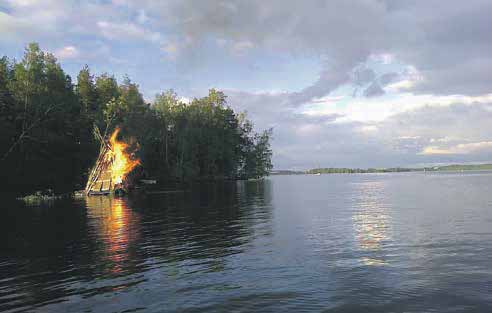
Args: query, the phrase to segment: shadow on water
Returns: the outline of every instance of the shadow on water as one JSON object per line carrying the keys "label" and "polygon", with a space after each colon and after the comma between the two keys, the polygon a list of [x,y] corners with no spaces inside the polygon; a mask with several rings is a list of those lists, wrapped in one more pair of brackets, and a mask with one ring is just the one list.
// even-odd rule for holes
{"label": "shadow on water", "polygon": [[141,286],[147,287],[162,284],[170,277],[177,280],[184,275],[199,273],[219,273],[227,268],[230,257],[245,251],[254,238],[271,235],[271,189],[268,181],[207,184],[196,186],[189,192],[161,195],[118,198],[106,197],[92,197],[70,201],[57,201],[44,205],[30,207],[18,202],[11,203],[2,213],[0,236],[0,311],[47,310],[75,310],[90,309],[98,312],[96,304],[105,305],[102,295],[109,294],[114,295]]}

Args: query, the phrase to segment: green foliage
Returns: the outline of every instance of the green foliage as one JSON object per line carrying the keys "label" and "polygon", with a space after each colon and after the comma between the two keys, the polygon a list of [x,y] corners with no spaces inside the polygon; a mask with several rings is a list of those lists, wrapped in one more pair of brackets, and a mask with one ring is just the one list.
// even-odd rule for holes
{"label": "green foliage", "polygon": [[258,178],[268,175],[271,165],[271,151],[269,143],[271,130],[260,134],[254,133],[252,123],[246,119],[244,114],[237,115],[227,104],[225,93],[211,89],[208,96],[198,99],[194,99],[188,104],[179,101],[176,94],[171,90],[161,94],[157,95],[154,103],[145,117],[147,128],[143,128],[145,133],[139,139],[141,146],[142,156],[147,172],[159,175],[161,179],[187,181],[195,179],[239,179]]}
{"label": "green foliage", "polygon": [[85,114],[92,116],[92,118],[96,118],[96,115],[99,108],[97,101],[96,87],[94,81],[93,75],[91,75],[89,67],[86,65],[79,73],[77,77],[76,92],[80,102],[81,108]]}
{"label": "green foliage", "polygon": [[212,89],[207,96],[187,103],[180,101],[176,93],[171,90],[157,95],[153,104],[146,103],[137,86],[127,76],[119,86],[114,76],[105,73],[95,78],[87,65],[79,72],[75,86],[65,73],[53,55],[42,51],[36,43],[28,44],[22,62],[9,61],[6,57],[0,58],[0,177],[2,189],[22,193],[31,193],[36,190],[52,190],[57,193],[83,187],[89,167],[97,156],[99,146],[92,134],[92,128],[95,124],[107,134],[119,125],[125,138],[134,138],[138,144],[145,175],[171,181],[187,181],[199,179],[237,179],[260,178],[268,174],[272,167],[270,141],[272,130],[255,134],[252,124],[243,113],[237,115],[227,104],[227,97],[223,92]]}
{"label": "green foliage", "polygon": [[27,192],[50,188],[60,192],[73,189],[83,178],[83,173],[88,166],[93,152],[85,144],[91,141],[90,132],[85,132],[91,125],[81,113],[80,104],[74,91],[70,77],[66,75],[52,54],[43,53],[37,44],[30,43],[21,62],[9,64],[5,57],[1,63],[2,82],[0,83],[3,95],[1,99],[0,150],[0,178],[2,190],[13,191],[23,190]]}

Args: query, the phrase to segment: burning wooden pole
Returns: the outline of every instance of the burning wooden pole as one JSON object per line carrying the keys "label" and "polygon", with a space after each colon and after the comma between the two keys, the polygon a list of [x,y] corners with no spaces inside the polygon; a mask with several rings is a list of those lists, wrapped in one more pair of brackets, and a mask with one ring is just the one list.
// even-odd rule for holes
{"label": "burning wooden pole", "polygon": [[96,137],[101,143],[100,152],[95,164],[90,173],[85,190],[87,195],[105,195],[113,193],[117,194],[126,192],[125,179],[130,172],[141,162],[137,159],[133,160],[127,150],[129,145],[117,140],[120,129],[117,127],[108,140],[102,136],[96,127],[94,131]]}

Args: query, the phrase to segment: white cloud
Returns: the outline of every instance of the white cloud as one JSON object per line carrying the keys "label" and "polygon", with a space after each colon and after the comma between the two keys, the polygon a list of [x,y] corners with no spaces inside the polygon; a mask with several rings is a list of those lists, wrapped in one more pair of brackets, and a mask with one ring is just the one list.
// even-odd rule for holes
{"label": "white cloud", "polygon": [[492,141],[483,141],[485,142],[464,143],[449,147],[429,146],[425,147],[419,154],[426,155],[442,155],[465,154],[469,154],[479,152],[486,150],[492,151]]}
{"label": "white cloud", "polygon": [[408,65],[405,69],[400,75],[400,80],[388,84],[384,87],[384,91],[396,93],[401,92],[408,92],[412,90],[417,84],[421,83],[424,79],[423,75],[412,65]]}
{"label": "white cloud", "polygon": [[358,128],[357,128],[360,132],[365,133],[372,133],[378,130],[378,127],[375,125],[364,125],[366,126],[362,126]]}
{"label": "white cloud", "polygon": [[454,137],[446,136],[445,137],[437,138],[432,138],[430,139],[430,143],[447,143],[459,141],[463,141],[463,138],[458,137]]}
{"label": "white cloud", "polygon": [[113,40],[124,40],[131,39],[144,40],[156,43],[160,42],[162,38],[161,34],[157,32],[153,32],[137,25],[132,23],[114,23],[106,21],[98,21],[97,25],[102,35],[108,39]]}
{"label": "white cloud", "polygon": [[310,116],[340,114],[343,116],[336,121],[341,122],[356,121],[363,122],[379,122],[384,120],[393,115],[409,111],[428,106],[448,106],[457,103],[468,104],[492,102],[492,94],[488,94],[479,96],[468,96],[458,95],[444,96],[422,95],[414,95],[410,93],[407,93],[394,96],[375,98],[352,98],[348,95],[338,103],[334,102],[330,99],[324,104],[318,100],[312,105],[307,105],[303,111],[303,113]]}
{"label": "white cloud", "polygon": [[383,53],[379,54],[374,54],[370,56],[371,59],[377,62],[381,62],[383,64],[387,65],[393,63],[395,60],[395,55],[391,53]]}
{"label": "white cloud", "polygon": [[56,51],[55,50],[55,55],[58,59],[62,60],[69,59],[78,58],[80,55],[80,51],[74,46],[66,46],[62,48]]}
{"label": "white cloud", "polygon": [[403,80],[393,83],[390,84],[384,88],[385,90],[393,92],[398,92],[408,90],[415,86],[416,82],[415,80],[414,80],[407,79]]}

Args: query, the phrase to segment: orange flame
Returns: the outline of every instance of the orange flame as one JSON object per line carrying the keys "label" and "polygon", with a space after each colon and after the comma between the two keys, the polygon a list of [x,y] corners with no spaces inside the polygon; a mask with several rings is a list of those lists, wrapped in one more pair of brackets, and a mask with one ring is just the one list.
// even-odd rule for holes
{"label": "orange flame", "polygon": [[116,128],[110,138],[109,142],[111,146],[113,160],[112,165],[111,171],[112,181],[116,184],[121,184],[127,175],[138,165],[140,165],[140,160],[136,159],[135,160],[131,159],[130,155],[126,151],[129,145],[123,142],[118,141],[117,137],[120,131],[120,128]]}

